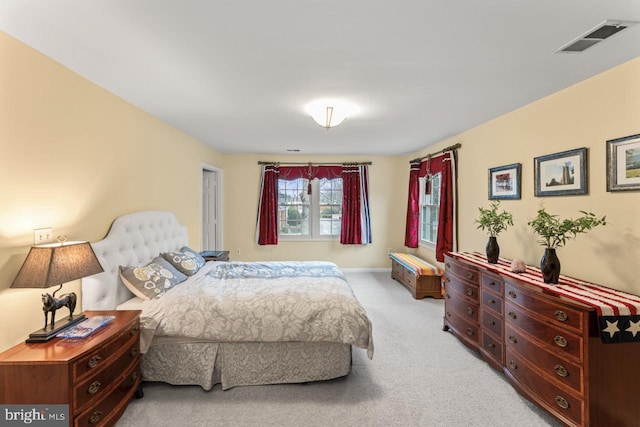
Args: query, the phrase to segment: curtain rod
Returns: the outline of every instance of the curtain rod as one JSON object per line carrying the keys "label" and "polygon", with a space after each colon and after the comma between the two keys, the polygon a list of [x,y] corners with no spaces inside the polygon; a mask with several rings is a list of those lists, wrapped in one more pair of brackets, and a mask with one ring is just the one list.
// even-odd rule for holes
{"label": "curtain rod", "polygon": [[461,143],[458,143],[451,146],[445,148],[439,151],[417,158],[410,160],[409,163],[417,163],[427,158],[435,156],[435,155],[449,151],[452,151],[461,147]]}
{"label": "curtain rod", "polygon": [[258,165],[267,165],[271,164],[286,165],[302,165],[313,166],[322,165],[345,166],[370,165],[373,163],[371,162],[348,162],[338,163],[332,162],[328,163],[318,162],[286,162],[264,161],[258,161]]}

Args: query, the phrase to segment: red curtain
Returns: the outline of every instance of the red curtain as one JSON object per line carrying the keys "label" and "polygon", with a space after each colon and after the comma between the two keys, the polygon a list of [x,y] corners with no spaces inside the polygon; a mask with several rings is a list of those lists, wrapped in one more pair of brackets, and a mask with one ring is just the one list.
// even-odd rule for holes
{"label": "red curtain", "polygon": [[410,168],[407,211],[406,220],[405,245],[410,248],[417,248],[419,240],[419,208],[419,181],[420,163],[411,163]]}
{"label": "red curtain", "polygon": [[368,169],[366,165],[359,165],[348,166],[344,165],[342,169],[343,192],[342,215],[340,244],[366,244],[371,243],[371,233],[369,209],[368,194]]}
{"label": "red curtain", "polygon": [[260,197],[258,211],[258,221],[256,233],[256,240],[259,245],[277,245],[278,241],[278,186],[279,166],[272,164],[270,165],[263,165],[260,189]]}
{"label": "red curtain", "polygon": [[436,261],[444,262],[444,253],[454,250],[455,244],[455,230],[456,212],[455,187],[456,167],[455,151],[448,151],[439,156],[426,158],[420,164],[412,163],[410,171],[407,216],[405,239],[405,246],[417,249],[419,240],[419,179],[425,177],[428,173],[433,174],[441,173],[441,186],[438,234],[436,244]]}

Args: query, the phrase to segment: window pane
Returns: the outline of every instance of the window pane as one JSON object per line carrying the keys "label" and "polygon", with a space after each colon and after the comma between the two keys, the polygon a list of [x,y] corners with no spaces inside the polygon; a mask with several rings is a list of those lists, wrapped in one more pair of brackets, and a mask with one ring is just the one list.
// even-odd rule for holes
{"label": "window pane", "polygon": [[342,179],[321,179],[319,182],[319,202],[320,200],[319,210],[320,214],[319,231],[320,236],[331,236],[340,234],[341,226],[342,194]]}
{"label": "window pane", "polygon": [[279,226],[279,234],[284,236],[291,235],[305,236],[310,234],[309,219],[310,208],[309,201],[309,195],[307,191],[308,184],[308,180],[303,179],[290,180],[279,180],[279,214],[278,218]]}
{"label": "window pane", "polygon": [[420,236],[421,240],[430,243],[435,244],[437,240],[438,219],[439,211],[441,174],[431,175],[431,189],[430,194],[424,194],[425,190],[425,181],[421,182],[422,199],[420,217]]}

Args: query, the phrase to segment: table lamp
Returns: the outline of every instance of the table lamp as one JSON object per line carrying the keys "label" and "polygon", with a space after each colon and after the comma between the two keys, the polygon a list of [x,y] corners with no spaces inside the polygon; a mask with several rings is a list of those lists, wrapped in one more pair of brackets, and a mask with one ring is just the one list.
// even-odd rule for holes
{"label": "table lamp", "polygon": [[[87,318],[82,314],[73,316],[77,299],[76,294],[72,292],[56,298],[56,293],[61,289],[63,284],[75,280],[104,271],[96,257],[96,256],[89,242],[66,242],[66,238],[59,238],[59,243],[31,247],[26,259],[10,288],[47,288],[59,285],[52,295],[48,293],[42,294],[44,318],[44,327],[30,334],[26,342],[45,342],[50,340],[62,331]],[[69,316],[57,322],[55,320],[56,310],[63,307],[69,308]],[[48,316],[51,312],[51,321],[49,325]]]}

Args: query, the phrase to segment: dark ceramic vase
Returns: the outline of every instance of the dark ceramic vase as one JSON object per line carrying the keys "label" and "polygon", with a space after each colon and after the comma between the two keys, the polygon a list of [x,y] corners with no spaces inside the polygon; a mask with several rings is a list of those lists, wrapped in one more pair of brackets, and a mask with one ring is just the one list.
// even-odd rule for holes
{"label": "dark ceramic vase", "polygon": [[557,284],[559,278],[561,266],[560,262],[556,254],[555,248],[546,248],[543,256],[541,259],[540,268],[542,272],[544,284],[545,283]]}
{"label": "dark ceramic vase", "polygon": [[491,236],[486,246],[486,251],[487,259],[488,263],[495,264],[499,261],[498,260],[500,251],[496,236]]}

